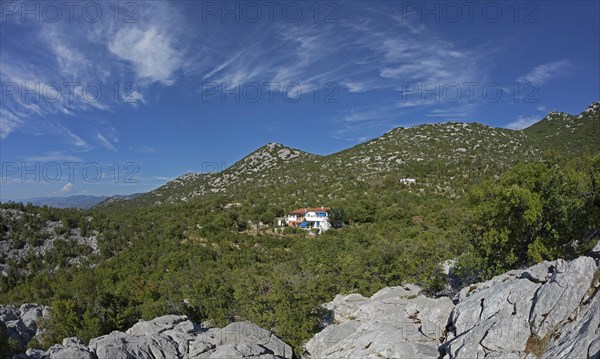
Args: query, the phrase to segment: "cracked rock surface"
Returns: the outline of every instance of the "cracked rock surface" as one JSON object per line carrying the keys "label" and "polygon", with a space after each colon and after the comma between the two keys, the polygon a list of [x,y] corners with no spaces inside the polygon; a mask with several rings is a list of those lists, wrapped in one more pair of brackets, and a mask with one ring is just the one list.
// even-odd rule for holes
{"label": "cracked rock surface", "polygon": [[598,270],[598,265],[594,259],[589,257],[580,257],[570,262],[561,259],[551,262],[543,262],[521,271],[512,271],[485,282],[463,289],[459,295],[459,300],[450,317],[448,338],[440,347],[444,359],[467,358],[600,358],[600,295],[598,295],[598,283],[593,283],[593,277]]}
{"label": "cracked rock surface", "polygon": [[8,306],[0,305],[0,322],[2,322],[6,328],[6,333],[8,337],[13,339],[23,348],[25,348],[28,342],[34,338],[39,340],[42,333],[37,329],[37,321],[43,317],[48,317],[49,313],[49,307],[32,304],[24,304],[20,306],[6,305]]}
{"label": "cracked rock surface", "polygon": [[190,321],[186,316],[167,315],[148,321],[141,321],[125,332],[115,331],[109,334],[90,340],[89,345],[84,345],[78,338],[70,338],[64,339],[62,345],[55,345],[45,352],[38,350],[28,350],[26,358],[61,359],[130,359],[134,358],[163,359],[253,358],[270,359],[292,359],[292,348],[268,331],[250,322],[235,322],[223,328],[203,328]]}
{"label": "cracked rock surface", "polygon": [[447,298],[430,299],[421,295],[419,287],[411,285],[383,289],[368,299],[358,294],[339,295],[331,302],[323,306],[333,311],[333,323],[316,335],[305,345],[306,358],[439,358],[447,359],[469,358],[507,358],[522,359],[579,358],[600,359],[600,294],[599,263],[591,257],[583,256],[571,261],[559,260],[542,262],[525,269],[509,271],[488,281],[465,287],[455,297],[455,305]]}
{"label": "cracked rock surface", "polygon": [[368,299],[358,294],[340,295],[324,306],[333,311],[334,322],[312,338],[305,347],[309,357],[314,358],[414,358],[437,357],[440,339],[443,335],[448,317],[454,306],[449,298],[430,299],[420,294],[420,288],[413,285],[402,287],[394,287],[384,288]]}

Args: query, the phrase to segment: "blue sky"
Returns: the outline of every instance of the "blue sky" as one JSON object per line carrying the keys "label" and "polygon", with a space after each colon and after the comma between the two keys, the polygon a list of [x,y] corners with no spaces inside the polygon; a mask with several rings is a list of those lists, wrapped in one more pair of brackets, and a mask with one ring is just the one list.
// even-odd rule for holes
{"label": "blue sky", "polygon": [[186,172],[204,172],[229,166],[258,147],[273,141],[318,154],[330,154],[380,135],[395,127],[447,121],[478,122],[497,127],[524,128],[553,110],[578,113],[600,98],[600,10],[598,1],[491,2],[315,1],[279,2],[191,1],[66,2],[0,1],[0,103],[1,199],[83,194],[106,195],[149,191]]}

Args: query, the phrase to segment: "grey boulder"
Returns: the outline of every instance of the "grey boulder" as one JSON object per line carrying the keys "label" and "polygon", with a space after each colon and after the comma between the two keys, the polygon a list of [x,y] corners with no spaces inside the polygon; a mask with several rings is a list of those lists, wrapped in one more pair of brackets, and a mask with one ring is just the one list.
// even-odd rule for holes
{"label": "grey boulder", "polygon": [[458,297],[460,301],[453,310],[450,319],[448,336],[440,348],[445,359],[470,358],[600,358],[600,295],[598,295],[598,283],[593,281],[594,276],[599,270],[594,259],[587,257],[580,257],[572,261],[559,260],[551,262],[542,262],[524,270],[508,272],[483,283],[479,283],[462,290]]}
{"label": "grey boulder", "polygon": [[343,296],[338,294],[332,302],[323,305],[333,311],[334,322],[312,338],[304,347],[309,357],[314,358],[438,358],[438,347],[450,313],[453,307],[452,301],[448,298],[431,299],[420,294],[420,288],[413,285],[402,287],[394,287],[384,288],[369,298],[354,294]]}
{"label": "grey boulder", "polygon": [[49,316],[49,308],[44,306],[29,303],[19,306],[19,307],[11,305],[0,305],[0,320],[6,325],[6,332],[9,337],[16,340],[22,348],[25,348],[28,342],[35,338],[39,339],[40,333],[37,326],[38,321],[43,318]]}

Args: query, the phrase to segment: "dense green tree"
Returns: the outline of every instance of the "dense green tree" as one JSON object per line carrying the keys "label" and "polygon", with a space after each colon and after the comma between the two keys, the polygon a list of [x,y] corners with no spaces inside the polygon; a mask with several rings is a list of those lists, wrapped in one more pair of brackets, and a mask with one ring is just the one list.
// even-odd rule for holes
{"label": "dense green tree", "polygon": [[41,325],[41,326],[46,332],[43,345],[47,346],[60,342],[64,338],[73,336],[78,334],[81,329],[83,324],[79,313],[80,309],[77,303],[73,300],[56,300],[52,302],[51,319]]}
{"label": "dense green tree", "polygon": [[481,269],[485,276],[498,274],[509,269],[534,263],[546,259],[553,259],[560,256],[567,257],[576,253],[587,232],[600,227],[600,220],[597,216],[598,206],[594,199],[593,179],[598,177],[598,168],[588,166],[585,170],[561,166],[553,162],[519,163],[502,175],[498,181],[489,181],[473,189],[471,193],[472,212],[471,223],[473,248],[481,259]]}
{"label": "dense green tree", "polygon": [[333,228],[342,228],[347,222],[347,217],[343,208],[337,207],[332,207],[330,213],[330,217],[329,217],[331,224]]}

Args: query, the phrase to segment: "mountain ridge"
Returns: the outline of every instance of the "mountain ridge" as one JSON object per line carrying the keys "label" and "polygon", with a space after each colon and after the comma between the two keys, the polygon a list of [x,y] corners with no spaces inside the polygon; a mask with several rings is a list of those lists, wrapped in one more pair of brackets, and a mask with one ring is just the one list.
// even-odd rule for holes
{"label": "mountain ridge", "polygon": [[[184,174],[156,189],[128,202],[127,205],[157,205],[167,203],[185,202],[211,194],[233,194],[245,190],[292,185],[306,190],[315,190],[315,183],[319,183],[323,189],[320,194],[335,192],[340,182],[370,181],[380,175],[397,174],[403,177],[419,177],[419,182],[426,184],[440,192],[452,192],[464,184],[460,177],[471,178],[498,172],[518,161],[540,160],[546,153],[554,151],[564,155],[576,155],[586,152],[599,152],[600,146],[592,139],[600,133],[600,102],[594,102],[578,115],[574,115],[552,111],[536,124],[521,130],[516,130],[494,127],[475,122],[448,122],[395,128],[378,137],[334,153],[321,156],[296,149],[274,142],[267,143],[220,172]],[[107,207],[104,202],[97,207]],[[118,200],[110,203],[119,205]]]}

